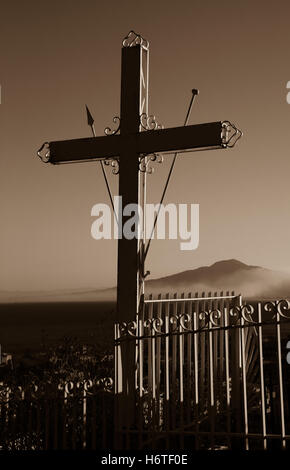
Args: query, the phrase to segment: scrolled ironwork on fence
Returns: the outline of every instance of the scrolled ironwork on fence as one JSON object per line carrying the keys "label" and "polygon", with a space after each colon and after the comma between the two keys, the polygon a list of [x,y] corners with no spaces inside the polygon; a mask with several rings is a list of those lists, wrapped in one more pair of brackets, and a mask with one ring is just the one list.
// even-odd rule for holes
{"label": "scrolled ironwork on fence", "polygon": [[122,447],[122,438],[141,448],[174,448],[216,449],[261,449],[290,448],[290,368],[287,375],[286,351],[283,359],[283,348],[290,336],[290,302],[286,300],[243,302],[241,297],[228,293],[217,293],[199,296],[190,294],[172,298],[159,296],[145,300],[144,313],[133,321],[116,325],[115,351],[119,366],[116,380],[121,382],[115,389],[122,394],[122,375],[126,370],[126,362],[122,362],[123,345],[129,341],[136,346],[135,394],[126,398],[136,403],[136,430],[128,429],[119,433]]}
{"label": "scrolled ironwork on fence", "polygon": [[111,377],[104,377],[100,378],[89,378],[82,380],[65,380],[37,381],[20,386],[0,384],[0,450],[36,450],[59,449],[87,449],[106,448],[113,445],[112,437],[113,421],[113,381]]}
{"label": "scrolled ironwork on fence", "polygon": [[[98,376],[83,372],[62,378],[56,374],[39,379],[33,376],[25,384],[0,382],[0,450],[82,449],[142,448],[247,449],[265,449],[290,448],[290,367],[286,360],[287,346],[290,336],[290,303],[287,299],[244,303],[241,296],[228,293],[195,294],[151,297],[145,300],[143,312],[133,321],[116,323],[115,328],[115,380],[105,372]],[[134,371],[134,381],[129,383],[128,367]],[[129,409],[132,416],[128,421]],[[128,354],[133,352],[134,360]],[[120,406],[124,412],[119,414]]]}

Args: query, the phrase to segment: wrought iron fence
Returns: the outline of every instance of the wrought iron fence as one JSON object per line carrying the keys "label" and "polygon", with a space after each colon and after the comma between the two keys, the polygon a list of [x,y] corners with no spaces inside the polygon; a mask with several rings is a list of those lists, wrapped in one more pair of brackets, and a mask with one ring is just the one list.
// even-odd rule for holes
{"label": "wrought iron fence", "polygon": [[[288,300],[243,305],[241,296],[204,294],[200,297],[188,295],[180,298],[149,298],[146,302],[143,317],[132,322],[116,324],[116,393],[122,408],[126,405],[127,413],[132,413],[134,403],[133,417],[123,422],[119,416],[117,446],[125,448],[161,448],[166,449],[179,448],[202,449],[259,449],[290,448],[290,368],[286,360],[286,345],[290,331],[290,310]],[[126,364],[129,343],[135,350],[135,390],[125,388],[124,375],[131,364]]]}
{"label": "wrought iron fence", "polygon": [[112,436],[113,422],[113,379],[103,379],[64,382],[50,381],[39,381],[25,386],[9,385],[0,384],[0,450],[42,450],[59,449],[64,450],[107,449],[113,446]]}
{"label": "wrought iron fence", "polygon": [[290,336],[290,304],[286,300],[244,304],[241,297],[228,292],[219,294],[170,296],[146,299],[143,316],[129,323],[120,323],[115,325],[115,385],[112,379],[90,379],[66,381],[50,380],[36,380],[25,386],[0,384],[0,450],[88,449],[109,449],[118,448],[141,449],[263,449],[290,448],[290,366],[286,360]]}

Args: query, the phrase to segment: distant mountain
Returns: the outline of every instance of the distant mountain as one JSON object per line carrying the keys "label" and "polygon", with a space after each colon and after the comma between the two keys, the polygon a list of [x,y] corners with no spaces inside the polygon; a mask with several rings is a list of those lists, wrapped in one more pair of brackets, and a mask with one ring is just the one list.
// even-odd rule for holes
{"label": "distant mountain", "polygon": [[284,273],[257,266],[251,266],[234,259],[218,261],[212,265],[186,271],[154,280],[151,280],[146,283],[146,291],[154,294],[158,293],[173,292],[206,292],[235,291],[236,294],[241,294],[245,297],[250,298],[257,298],[290,297],[290,273]]}
{"label": "distant mountain", "polygon": [[[145,287],[146,294],[185,293],[218,292],[235,291],[236,294],[241,294],[247,298],[254,298],[265,299],[290,297],[290,273],[285,273],[257,266],[248,265],[234,259],[218,261],[210,266],[206,266],[156,279],[148,280]],[[0,301],[5,302],[73,302],[116,301],[116,288],[111,288],[97,291],[93,289],[68,291],[16,294],[10,293],[0,294]]]}

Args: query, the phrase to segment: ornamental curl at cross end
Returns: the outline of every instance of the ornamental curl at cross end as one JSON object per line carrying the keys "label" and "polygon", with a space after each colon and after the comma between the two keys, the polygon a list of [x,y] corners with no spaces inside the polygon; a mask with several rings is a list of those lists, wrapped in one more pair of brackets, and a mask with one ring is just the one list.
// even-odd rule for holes
{"label": "ornamental curl at cross end", "polygon": [[122,42],[122,46],[125,47],[133,47],[139,45],[145,49],[148,50],[149,48],[149,42],[139,34],[138,35],[135,31],[131,30],[123,40]]}
{"label": "ornamental curl at cross end", "polygon": [[243,136],[243,132],[239,129],[232,123],[229,121],[223,121],[222,124],[222,146],[225,148],[233,148],[238,140]]}
{"label": "ornamental curl at cross end", "polygon": [[48,163],[50,160],[50,149],[49,142],[44,142],[43,144],[37,152],[38,157],[43,161],[41,162]]}

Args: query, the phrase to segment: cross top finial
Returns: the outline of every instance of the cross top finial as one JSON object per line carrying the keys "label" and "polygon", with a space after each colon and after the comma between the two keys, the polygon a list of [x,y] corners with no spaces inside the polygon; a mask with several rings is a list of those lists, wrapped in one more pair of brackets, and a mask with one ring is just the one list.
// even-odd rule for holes
{"label": "cross top finial", "polygon": [[149,41],[148,41],[139,34],[132,30],[131,30],[123,40],[122,42],[122,46],[125,47],[133,47],[137,45],[140,45],[146,49],[150,48],[149,47]]}

